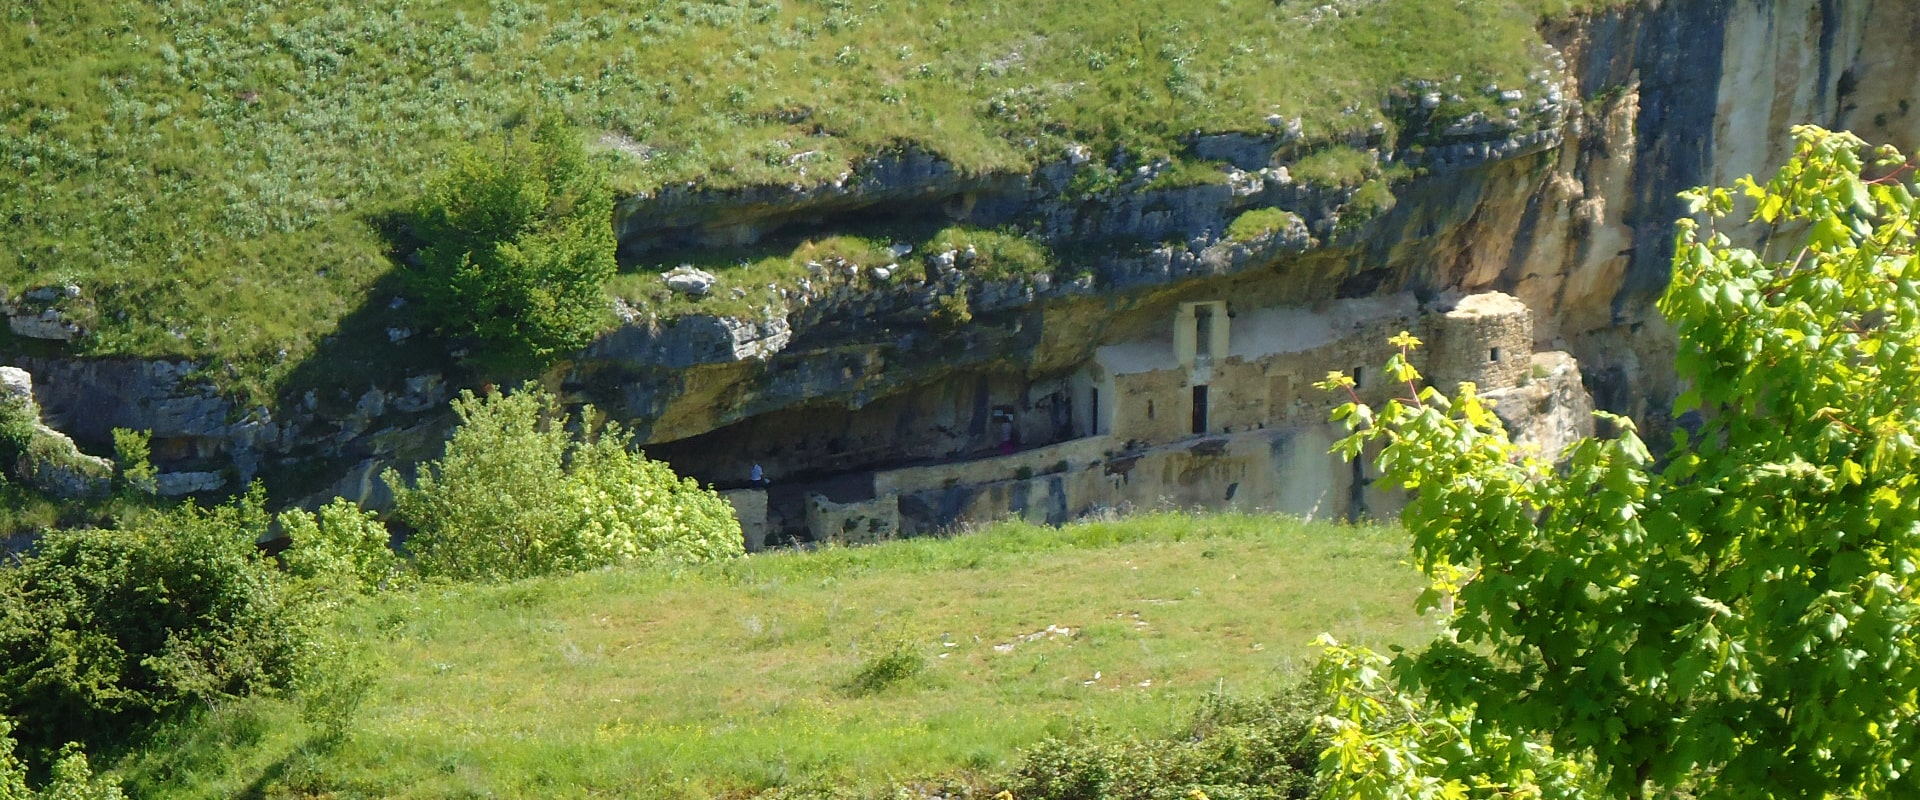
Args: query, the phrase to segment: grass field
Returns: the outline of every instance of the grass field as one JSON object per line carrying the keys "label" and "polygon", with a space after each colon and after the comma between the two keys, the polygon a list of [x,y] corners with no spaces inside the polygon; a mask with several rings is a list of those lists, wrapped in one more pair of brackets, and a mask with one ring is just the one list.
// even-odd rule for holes
{"label": "grass field", "polygon": [[719,186],[831,179],[867,154],[912,143],[973,171],[1022,169],[1081,141],[1102,155],[1121,145],[1140,158],[1176,153],[1191,131],[1267,131],[1271,113],[1302,121],[1309,137],[1361,129],[1379,120],[1382,95],[1414,78],[1459,85],[1471,104],[1487,84],[1519,86],[1536,62],[1539,18],[1623,0],[1105,0],[1088,3],[1000,0],[952,4],[930,0],[603,0],[543,4],[518,0],[385,0],[327,5],[295,0],[9,3],[0,13],[0,216],[10,232],[0,247],[0,284],[12,291],[71,283],[85,294],[66,310],[95,331],[76,346],[89,354],[234,358],[248,378],[270,387],[370,298],[391,266],[380,229],[456,143],[474,140],[535,103],[558,110],[603,151],[623,192],[689,180]]}
{"label": "grass field", "polygon": [[1406,544],[1397,530],[1307,523],[1271,516],[1163,514],[1054,529],[1011,524],[956,538],[761,556],[677,572],[605,572],[492,587],[442,586],[388,594],[344,614],[338,633],[359,650],[336,674],[367,670],[364,696],[239,702],[167,731],[117,769],[141,797],[742,797],[770,787],[825,783],[872,791],[917,776],[995,773],[1028,744],[1090,725],[1148,736],[1166,733],[1192,714],[1212,690],[1257,697],[1297,682],[1319,631],[1374,645],[1425,640],[1432,625],[1410,613],[1420,578],[1402,563]]}

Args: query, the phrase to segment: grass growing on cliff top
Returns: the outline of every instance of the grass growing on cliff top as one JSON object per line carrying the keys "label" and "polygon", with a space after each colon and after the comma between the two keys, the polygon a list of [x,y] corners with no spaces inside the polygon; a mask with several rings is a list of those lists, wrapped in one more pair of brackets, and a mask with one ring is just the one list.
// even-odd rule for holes
{"label": "grass growing on cliff top", "polygon": [[[882,228],[873,226],[814,237],[783,237],[750,247],[671,253],[652,259],[609,282],[609,292],[633,306],[665,319],[689,313],[758,317],[760,308],[784,309],[798,304],[780,293],[799,290],[803,279],[814,294],[825,295],[834,287],[848,286],[863,291],[876,291],[904,281],[938,280],[941,274],[926,264],[929,255],[952,251],[972,254],[956,258],[954,267],[973,282],[1002,280],[1054,273],[1061,266],[1047,247],[1015,231],[921,224],[896,224]],[[678,265],[695,266],[717,276],[709,296],[697,298],[672,293],[658,275]],[[911,249],[901,254],[895,251],[900,245]]]}
{"label": "grass growing on cliff top", "polygon": [[1409,79],[1459,80],[1474,95],[1483,85],[1519,86],[1533,63],[1539,16],[1603,3],[1554,0],[1106,0],[1090,3],[1002,0],[954,6],[929,0],[717,0],[539,3],[522,0],[382,0],[325,6],[291,0],[13,3],[0,10],[0,215],[10,232],[0,250],[0,283],[12,292],[71,281],[92,301],[74,310],[96,332],[77,347],[94,354],[249,357],[270,377],[286,372],[363,303],[389,265],[377,226],[408,199],[453,143],[472,140],[536,101],[557,108],[615,163],[619,185],[630,192],[693,180],[715,186],[830,180],[873,152],[910,145],[936,152],[970,171],[1015,170],[1058,156],[1069,140],[1090,144],[1102,158],[1120,144],[1140,155],[1175,152],[1190,131],[1268,131],[1267,114],[1303,120],[1308,136],[1360,129],[1377,119],[1382,92]]}
{"label": "grass growing on cliff top", "polygon": [[1271,516],[1159,514],[1055,529],[1022,524],[993,526],[975,535],[808,553],[771,554],[675,572],[612,571],[493,587],[445,586],[389,595],[345,615],[337,634],[364,649],[352,662],[369,676],[365,696],[350,700],[270,701],[237,702],[169,732],[116,769],[142,797],[307,797],[628,796],[658,798],[744,797],[770,787],[822,782],[870,790],[920,775],[998,772],[1021,747],[1089,722],[1150,736],[1174,729],[1215,689],[1255,696],[1296,682],[1318,631],[1376,645],[1423,639],[1430,625],[1410,612],[1420,578],[1403,564],[1405,544],[1398,531],[1322,524]]}

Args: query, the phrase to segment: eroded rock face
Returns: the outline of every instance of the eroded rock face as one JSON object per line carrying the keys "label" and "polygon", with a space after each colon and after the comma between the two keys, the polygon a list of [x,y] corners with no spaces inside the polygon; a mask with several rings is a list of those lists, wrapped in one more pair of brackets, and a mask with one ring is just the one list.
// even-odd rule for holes
{"label": "eroded rock face", "polygon": [[[1764,169],[1783,159],[1791,123],[1849,127],[1912,152],[1920,142],[1920,115],[1911,110],[1911,74],[1920,60],[1920,4],[1887,0],[1652,1],[1551,24],[1538,67],[1525,86],[1490,87],[1507,112],[1468,119],[1428,119],[1442,105],[1429,86],[1408,85],[1393,107],[1405,120],[1396,140],[1365,130],[1342,142],[1421,173],[1394,186],[1391,208],[1356,209],[1353,189],[1307,187],[1287,167],[1310,146],[1295,121],[1276,116],[1266,133],[1196,134],[1191,155],[1226,162],[1221,181],[1167,188],[1154,182],[1165,165],[1141,164],[1111,189],[1086,196],[1068,191],[1075,173],[1106,155],[1071,147],[1029,174],[965,174],[925,151],[882,153],[854,171],[809,184],[722,191],[679,185],[621,202],[615,227],[628,256],[674,247],[747,244],[793,223],[824,227],[885,211],[984,226],[1016,225],[1055,244],[1100,253],[1083,273],[986,280],[971,276],[962,251],[895,254],[900,262],[850,275],[832,264],[749,317],[693,315],[664,323],[634,312],[565,370],[565,390],[633,424],[653,451],[725,483],[745,460],[686,455],[758,427],[815,431],[769,461],[825,472],[874,469],[903,451],[929,458],[970,457],[996,405],[1020,405],[1019,436],[1051,437],[1075,376],[1101,347],[1153,337],[1185,302],[1230,299],[1238,308],[1311,307],[1341,298],[1503,291],[1530,309],[1535,351],[1567,351],[1576,362],[1527,363],[1547,375],[1514,395],[1514,406],[1559,409],[1532,421],[1544,443],[1581,431],[1572,382],[1583,383],[1598,407],[1636,417],[1653,439],[1673,398],[1672,336],[1651,305],[1666,282],[1677,191]],[[113,426],[153,430],[163,457],[195,471],[227,471],[243,482],[258,464],[318,460],[353,469],[337,487],[375,498],[380,468],[431,456],[448,420],[440,411],[452,388],[437,376],[383,376],[270,408],[240,408],[196,377],[203,365],[122,360],[13,359],[42,378],[33,390],[54,423],[86,442],[104,442]],[[1225,230],[1243,211],[1284,208],[1296,222],[1252,241],[1232,241]],[[713,275],[662,276],[688,296],[713,290]],[[969,308],[966,324],[942,325],[942,308]]]}

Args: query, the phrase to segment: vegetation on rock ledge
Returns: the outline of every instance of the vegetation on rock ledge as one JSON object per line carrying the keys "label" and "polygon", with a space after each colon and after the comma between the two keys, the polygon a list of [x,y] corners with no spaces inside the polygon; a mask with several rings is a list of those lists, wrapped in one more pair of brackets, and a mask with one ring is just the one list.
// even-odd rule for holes
{"label": "vegetation on rock ledge", "polygon": [[1023,0],[955,7],[916,0],[852,3],[839,0],[544,4],[519,0],[384,0],[323,8],[291,1],[173,0],[152,3],[11,3],[0,14],[0,211],[12,234],[0,251],[0,283],[15,293],[37,286],[76,286],[94,309],[76,346],[82,353],[244,359],[240,371],[270,387],[369,302],[390,267],[379,221],[408,206],[422,180],[462,144],[487,138],[518,109],[544,104],[564,116],[579,138],[597,144],[619,190],[636,191],[691,181],[717,187],[830,180],[876,152],[905,145],[933,152],[967,171],[1017,170],[1058,158],[1070,142],[1147,157],[1178,156],[1192,132],[1273,132],[1273,118],[1314,138],[1360,130],[1380,121],[1381,96],[1409,79],[1457,82],[1469,105],[1486,100],[1484,85],[1522,86],[1536,63],[1539,18],[1619,0],[1165,1],[1112,0],[1095,6]]}

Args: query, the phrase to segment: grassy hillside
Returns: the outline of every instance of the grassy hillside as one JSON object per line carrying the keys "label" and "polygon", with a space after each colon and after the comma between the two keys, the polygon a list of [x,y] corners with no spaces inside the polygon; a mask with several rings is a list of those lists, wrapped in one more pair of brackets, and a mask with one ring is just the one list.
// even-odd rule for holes
{"label": "grassy hillside", "polygon": [[1306,523],[1279,517],[1163,515],[1056,529],[1010,524],[960,538],[762,556],[678,572],[606,572],[495,587],[441,586],[388,595],[346,614],[336,632],[356,650],[333,674],[367,674],[364,695],[318,692],[318,698],[236,703],[163,735],[117,770],[144,797],[744,797],[769,787],[828,784],[872,790],[921,775],[997,772],[1025,745],[1091,724],[1146,735],[1164,734],[1193,713],[1210,690],[1258,696],[1296,681],[1318,631],[1369,644],[1421,641],[1431,628],[1409,612],[1420,578],[1401,563],[1406,545],[1397,531]]}
{"label": "grassy hillside", "polygon": [[1531,66],[1539,16],[1618,0],[1101,0],[1089,3],[1006,0],[952,4],[927,0],[597,0],[546,4],[508,0],[373,0],[342,5],[280,0],[11,3],[0,11],[0,214],[9,232],[0,251],[0,282],[14,294],[37,285],[75,284],[89,301],[72,310],[96,330],[78,346],[87,353],[245,357],[266,377],[281,374],[362,304],[390,264],[379,229],[454,143],[473,140],[536,102],[558,109],[602,149],[627,192],[685,180],[719,186],[831,178],[874,151],[912,142],[973,170],[1017,169],[1058,155],[1068,141],[1172,154],[1189,131],[1266,130],[1270,113],[1303,120],[1308,135],[1357,129],[1375,122],[1383,91],[1408,79],[1458,80],[1471,96],[1487,84],[1518,85]]}

